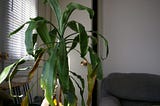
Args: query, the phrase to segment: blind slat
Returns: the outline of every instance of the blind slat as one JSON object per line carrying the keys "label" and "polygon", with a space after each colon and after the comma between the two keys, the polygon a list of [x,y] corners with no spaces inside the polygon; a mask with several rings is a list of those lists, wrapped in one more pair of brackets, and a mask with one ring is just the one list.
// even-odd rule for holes
{"label": "blind slat", "polygon": [[[22,29],[22,30],[12,37],[10,38],[8,38],[8,34],[16,29],[21,25],[27,21],[30,19],[28,18],[33,18],[37,16],[37,0],[0,0],[0,52],[2,53],[6,53],[9,55],[9,59],[4,61],[7,61],[2,63],[5,63],[5,67],[7,65],[14,60],[18,59],[26,55],[26,50],[24,42],[25,29],[26,27]],[[0,69],[2,66],[3,65],[0,65]]]}

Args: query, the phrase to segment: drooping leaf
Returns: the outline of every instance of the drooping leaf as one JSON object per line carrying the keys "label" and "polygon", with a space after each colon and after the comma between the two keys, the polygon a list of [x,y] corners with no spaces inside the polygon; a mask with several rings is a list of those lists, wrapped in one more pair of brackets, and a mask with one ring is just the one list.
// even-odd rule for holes
{"label": "drooping leaf", "polygon": [[[97,74],[97,78],[100,79],[104,78],[103,77],[103,73],[101,61],[97,54],[95,53],[91,47],[89,47],[89,53],[92,66],[92,70],[95,71],[93,72]],[[93,74],[92,76],[94,76]]]}
{"label": "drooping leaf", "polygon": [[[14,63],[16,63],[14,67],[12,68],[11,73],[10,71],[8,78],[9,76],[8,80],[10,77],[11,81],[13,79],[15,74],[19,71],[20,71],[18,68],[18,66],[26,62],[27,61],[23,59],[25,58],[23,58],[19,59],[19,60]],[[28,68],[23,68],[26,69]]]}
{"label": "drooping leaf", "polygon": [[78,22],[74,21],[69,21],[71,22],[68,22],[67,26],[73,30],[74,31],[78,33],[78,29],[77,26]]}
{"label": "drooping leaf", "polygon": [[83,90],[84,88],[85,82],[83,78],[79,75],[74,72],[70,71],[70,73],[71,73],[79,79],[81,83]]}
{"label": "drooping leaf", "polygon": [[23,68],[19,68],[16,70],[20,71],[24,71],[28,69],[29,69],[29,67],[25,67]]}
{"label": "drooping leaf", "polygon": [[88,71],[87,79],[88,81],[88,93],[87,106],[90,106],[92,98],[92,94],[95,82],[97,76],[96,75],[96,74],[93,75],[94,72],[92,68],[92,65],[88,63],[87,65]]}
{"label": "drooping leaf", "polygon": [[51,38],[50,38],[48,29],[46,23],[47,23],[46,20],[40,20],[42,21],[38,21],[36,30],[37,30],[38,33],[42,41],[47,45],[51,44]]}
{"label": "drooping leaf", "polygon": [[35,21],[36,22],[40,21],[45,20],[45,18],[38,16],[34,18],[30,18],[31,21]]}
{"label": "drooping leaf", "polygon": [[79,35],[75,37],[72,43],[71,47],[68,52],[69,52],[75,48],[79,42]]}
{"label": "drooping leaf", "polygon": [[88,36],[90,37],[92,42],[92,46],[96,45],[98,43],[97,38],[93,36]]}
{"label": "drooping leaf", "polygon": [[[76,79],[74,79],[73,77],[71,77],[74,80],[80,91],[80,95],[81,95],[81,104],[82,104],[82,106],[85,106],[85,101],[84,101],[83,93],[84,93],[84,86],[86,85],[84,84],[85,82],[84,79],[79,75],[74,72],[72,72],[70,71],[75,76],[80,80],[81,83],[81,86],[78,83]],[[81,87],[82,86],[82,87]]]}
{"label": "drooping leaf", "polygon": [[80,49],[81,53],[81,57],[83,57],[87,54],[88,48],[88,37],[84,27],[79,24],[78,25],[78,30],[80,34],[79,35]]}
{"label": "drooping leaf", "polygon": [[105,44],[106,54],[105,58],[107,58],[109,53],[109,48],[107,39],[102,35],[95,31],[89,31],[89,32],[97,34],[104,42]]}
{"label": "drooping leaf", "polygon": [[33,67],[29,73],[28,78],[29,82],[33,77],[35,72],[39,65],[39,64],[44,52],[44,50],[40,49],[43,50],[38,53],[38,57],[36,58],[36,62],[35,62]]}
{"label": "drooping leaf", "polygon": [[56,77],[56,73],[58,72],[56,72],[57,52],[57,48],[50,48],[49,50],[50,54],[49,58],[45,63],[42,71],[41,78],[41,86],[43,90],[44,88],[45,92],[45,96],[48,101],[49,102],[51,106],[54,106],[53,102],[52,97],[55,87]]}
{"label": "drooping leaf", "polygon": [[3,69],[0,75],[0,85],[6,78],[11,77],[11,76],[14,72],[14,74],[19,70],[16,70],[18,66],[19,65],[24,63],[25,61],[23,58],[19,59],[19,60],[4,68],[4,71]]}
{"label": "drooping leaf", "polygon": [[33,35],[32,37],[33,33],[32,35],[34,29],[37,27],[37,23],[34,21],[30,21],[29,25],[25,33],[25,42],[27,53],[31,55],[33,54],[33,50],[34,46],[33,43],[34,45],[33,40]]}
{"label": "drooping leaf", "polygon": [[68,20],[72,13],[75,9],[82,10],[86,10],[89,14],[91,19],[92,17],[93,19],[94,13],[94,11],[90,8],[87,7],[80,4],[75,3],[71,2],[72,3],[68,4],[63,14],[62,19],[62,23],[63,25],[61,26],[65,26],[67,24]]}
{"label": "drooping leaf", "polygon": [[88,42],[89,42],[87,33],[84,26],[81,24],[75,21],[71,21],[66,25],[69,27],[73,30],[77,32],[78,34],[79,32],[79,40],[81,55],[81,57],[83,57],[87,54],[88,48]]}
{"label": "drooping leaf", "polygon": [[21,105],[22,106],[29,106],[29,98],[27,94],[23,99]]}
{"label": "drooping leaf", "polygon": [[17,33],[18,32],[25,26],[25,24],[29,23],[27,22],[25,23],[18,28],[14,31],[9,34],[9,36],[10,36]]}
{"label": "drooping leaf", "polygon": [[5,69],[1,72],[0,77],[0,84],[6,79],[9,74],[11,69],[15,66],[16,63],[14,63],[10,65],[4,68]]}

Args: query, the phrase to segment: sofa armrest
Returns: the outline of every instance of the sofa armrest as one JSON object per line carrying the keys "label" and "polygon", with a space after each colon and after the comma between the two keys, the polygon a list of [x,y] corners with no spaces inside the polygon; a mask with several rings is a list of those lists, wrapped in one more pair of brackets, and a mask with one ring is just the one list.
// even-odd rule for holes
{"label": "sofa armrest", "polygon": [[116,97],[110,96],[106,96],[108,97],[102,97],[100,101],[100,105],[98,106],[121,106],[120,102]]}

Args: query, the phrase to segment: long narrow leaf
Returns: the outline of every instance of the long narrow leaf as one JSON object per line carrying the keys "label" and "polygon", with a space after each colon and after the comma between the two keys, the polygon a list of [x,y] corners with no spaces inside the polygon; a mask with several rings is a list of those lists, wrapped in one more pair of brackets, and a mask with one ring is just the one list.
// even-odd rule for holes
{"label": "long narrow leaf", "polygon": [[34,47],[37,41],[38,33],[37,35],[36,33],[32,35],[33,43],[33,45]]}
{"label": "long narrow leaf", "polygon": [[18,32],[26,25],[24,24],[30,23],[28,22],[25,23],[15,30],[8,35],[10,36],[17,33]]}
{"label": "long narrow leaf", "polygon": [[58,0],[45,0],[49,2],[50,6],[54,12],[55,12],[56,16],[59,26],[60,26],[60,21],[61,17],[62,13],[61,15],[61,10]]}
{"label": "long narrow leaf", "polygon": [[28,78],[29,82],[33,77],[35,72],[39,65],[39,64],[44,52],[44,50],[42,50],[38,55],[37,60],[36,58],[36,62],[35,62],[33,67],[29,73]]}
{"label": "long narrow leaf", "polygon": [[74,72],[70,71],[70,73],[71,73],[78,78],[81,82],[82,88],[84,89],[85,82],[83,78],[79,75]]}
{"label": "long narrow leaf", "polygon": [[59,81],[64,95],[64,106],[68,106],[68,105],[72,106],[76,106],[77,102],[77,98],[75,94],[75,89],[73,84],[69,76],[69,71],[68,60],[66,46],[64,41],[62,40],[59,44],[58,59],[58,64],[57,62],[58,68]]}
{"label": "long narrow leaf", "polygon": [[86,10],[89,14],[91,19],[92,17],[93,19],[94,13],[94,11],[90,8],[87,7],[80,4],[75,3],[71,2],[71,3],[67,5],[66,9],[63,14],[62,19],[63,26],[65,26],[66,25],[71,14],[75,9],[82,10]]}
{"label": "long narrow leaf", "polygon": [[33,47],[34,49],[33,40],[33,35],[32,37],[33,33],[32,35],[34,29],[35,29],[37,25],[35,21],[31,21],[29,24],[29,25],[25,33],[25,41],[26,49],[28,53],[28,54],[32,55],[33,53]]}
{"label": "long narrow leaf", "polygon": [[5,69],[1,71],[3,72],[0,74],[0,85],[9,75],[10,74],[14,71],[12,69],[16,67],[20,64],[22,64],[24,60],[23,59],[23,58],[19,60],[8,66],[4,68]]}
{"label": "long narrow leaf", "polygon": [[73,72],[69,71],[80,80],[82,87],[78,84],[77,80],[72,77],[70,77],[74,80],[78,87],[80,91],[81,98],[81,102],[82,106],[85,106],[85,104],[83,95],[84,91],[84,87],[85,83],[84,85],[84,79],[79,75],[74,72]]}
{"label": "long narrow leaf", "polygon": [[71,79],[69,79],[69,87],[68,91],[64,91],[63,94],[64,92],[64,106],[77,106],[77,98],[75,94],[75,88]]}
{"label": "long narrow leaf", "polygon": [[58,59],[58,65],[57,63],[58,67],[58,71],[60,83],[63,91],[68,91],[69,89],[69,70],[68,59],[67,55],[66,46],[64,41],[61,41],[59,44]]}
{"label": "long narrow leaf", "polygon": [[49,33],[52,43],[53,41],[53,47],[56,41],[57,35],[58,32],[57,29],[54,29],[49,32]]}
{"label": "long narrow leaf", "polygon": [[29,106],[29,100],[28,93],[23,99],[21,105],[22,106]]}
{"label": "long narrow leaf", "polygon": [[96,73],[97,74],[97,78],[102,79],[103,78],[103,74],[101,61],[97,54],[95,53],[91,47],[89,47],[89,52],[92,66],[92,68],[95,74]]}
{"label": "long narrow leaf", "polygon": [[45,62],[42,73],[41,78],[41,86],[45,91],[45,96],[48,101],[49,102],[51,106],[54,106],[52,98],[53,93],[55,88],[56,74],[56,70],[57,54],[57,48],[53,49],[51,48],[49,52],[51,53],[48,60]]}
{"label": "long narrow leaf", "polygon": [[95,31],[89,31],[89,32],[97,34],[104,42],[105,44],[106,53],[105,60],[108,56],[109,52],[109,48],[107,39],[102,35]]}
{"label": "long narrow leaf", "polygon": [[46,45],[51,44],[51,39],[49,35],[49,30],[48,32],[47,24],[46,20],[40,20],[42,21],[38,21],[38,23],[36,24],[38,24],[36,29],[41,39]]}
{"label": "long narrow leaf", "polygon": [[4,69],[0,75],[0,84],[6,79],[9,74],[11,69],[15,66],[16,63],[14,63],[10,65],[4,68]]}
{"label": "long narrow leaf", "polygon": [[66,25],[69,27],[73,30],[77,32],[78,34],[79,32],[79,41],[80,45],[81,57],[83,57],[87,54],[88,48],[88,42],[89,42],[87,33],[84,26],[81,24],[75,21],[71,21]]}
{"label": "long narrow leaf", "polygon": [[75,48],[79,42],[79,35],[75,37],[72,43],[71,47],[68,52],[69,52]]}
{"label": "long narrow leaf", "polygon": [[[18,66],[26,62],[27,61],[23,59],[25,58],[23,58],[19,59],[19,60],[14,63],[16,63],[14,67],[12,69],[8,77],[10,78],[7,78],[12,80],[13,79],[15,74],[19,71],[20,71],[18,68]],[[28,68],[23,68],[26,69]]]}

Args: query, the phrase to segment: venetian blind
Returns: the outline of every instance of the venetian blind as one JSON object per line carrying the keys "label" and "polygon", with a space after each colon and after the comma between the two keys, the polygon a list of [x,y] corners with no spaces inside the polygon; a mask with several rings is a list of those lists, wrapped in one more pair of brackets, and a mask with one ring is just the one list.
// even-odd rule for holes
{"label": "venetian blind", "polygon": [[0,0],[0,49],[1,47],[0,51],[2,55],[8,54],[8,59],[4,61],[3,62],[1,58],[1,67],[2,67],[8,64],[17,59],[26,55],[26,50],[24,42],[24,36],[26,27],[15,35],[10,38],[8,36],[9,33],[16,29],[24,23],[30,19],[28,18],[33,18],[37,16],[37,0]]}

